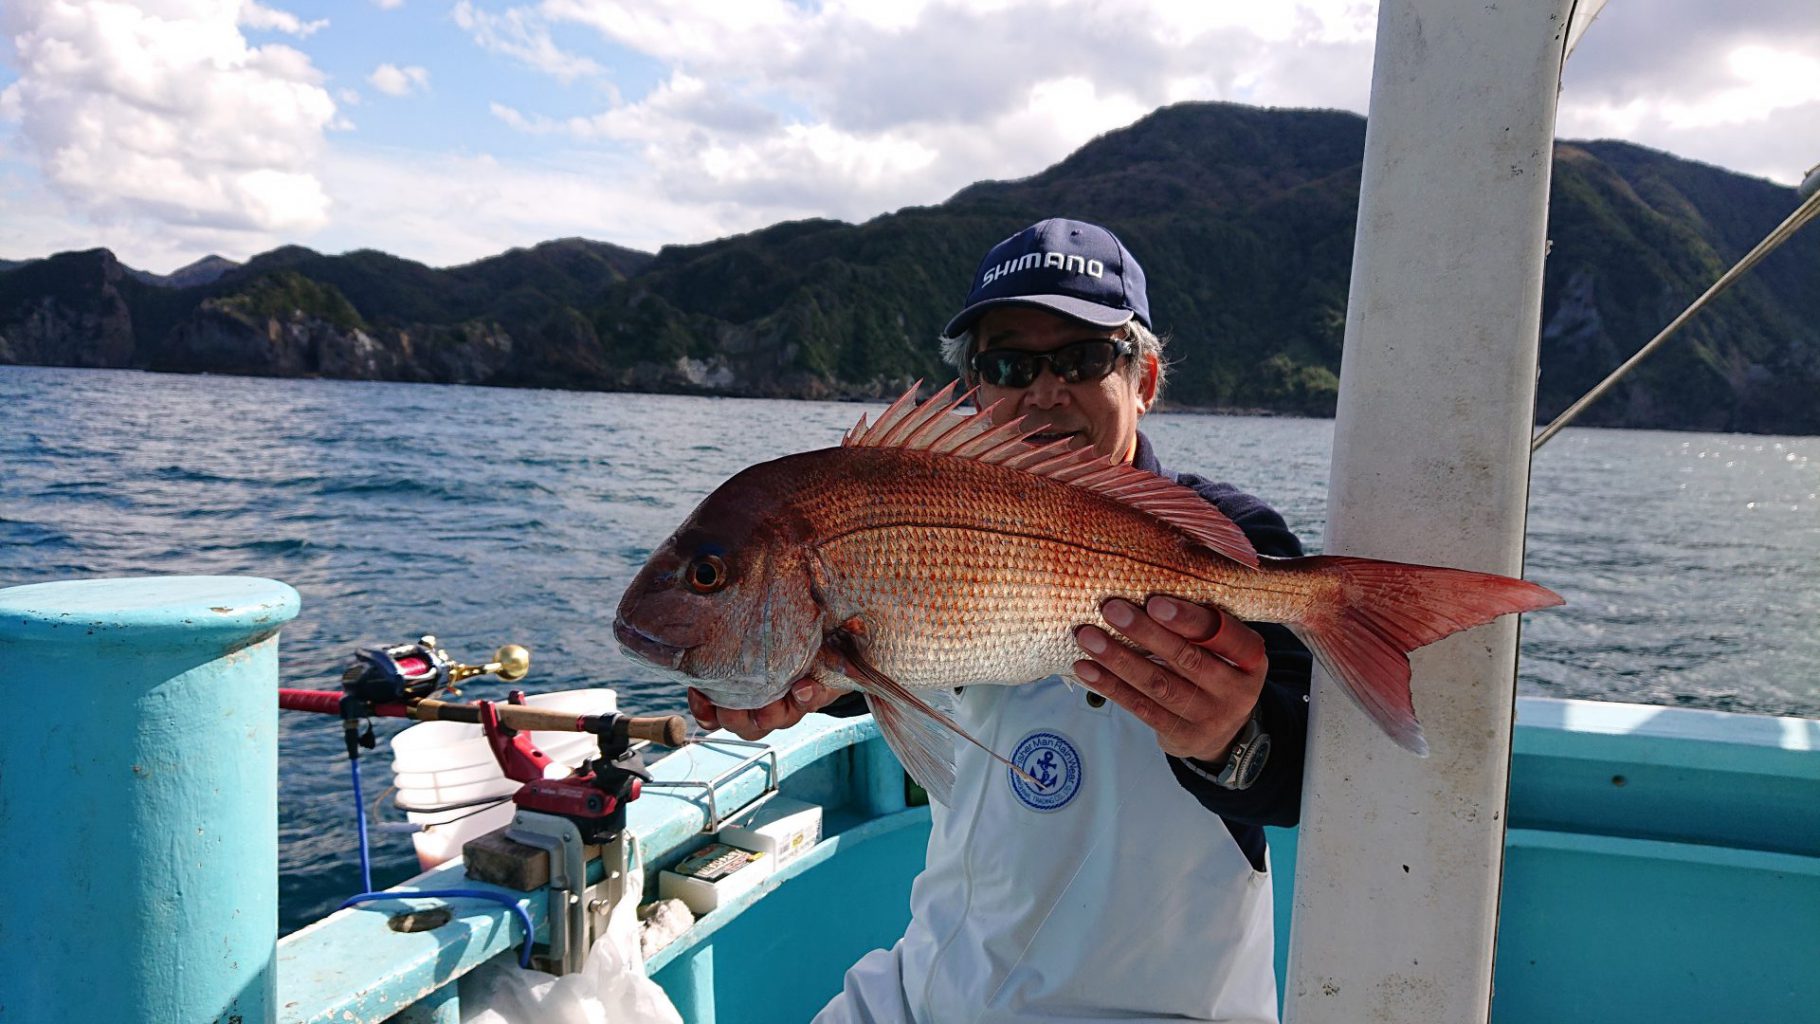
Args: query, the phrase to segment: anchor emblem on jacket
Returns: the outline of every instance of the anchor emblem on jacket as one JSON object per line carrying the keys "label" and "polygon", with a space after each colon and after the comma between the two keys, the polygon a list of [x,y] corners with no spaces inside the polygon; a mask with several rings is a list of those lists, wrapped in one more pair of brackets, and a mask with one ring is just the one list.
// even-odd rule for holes
{"label": "anchor emblem on jacket", "polygon": [[1056,769],[1054,752],[1046,749],[1036,760],[1031,775],[1044,790],[1052,789],[1059,779],[1059,774]]}

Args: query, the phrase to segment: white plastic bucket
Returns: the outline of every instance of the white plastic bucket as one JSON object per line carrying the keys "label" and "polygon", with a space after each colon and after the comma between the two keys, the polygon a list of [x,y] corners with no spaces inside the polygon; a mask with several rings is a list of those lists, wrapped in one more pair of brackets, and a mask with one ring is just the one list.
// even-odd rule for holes
{"label": "white plastic bucket", "polygon": [[[449,722],[424,722],[401,731],[391,741],[396,802],[421,829],[412,836],[422,869],[426,870],[459,855],[464,843],[510,824],[515,808],[509,800],[520,784],[505,778],[479,725]],[[598,751],[598,739],[587,732],[531,731],[531,742],[554,761],[545,776],[561,777]],[[602,714],[618,710],[615,690],[598,688],[527,695],[526,704],[580,714]],[[410,809],[445,807],[454,803],[470,805],[439,811]],[[487,807],[485,800],[499,801]]]}

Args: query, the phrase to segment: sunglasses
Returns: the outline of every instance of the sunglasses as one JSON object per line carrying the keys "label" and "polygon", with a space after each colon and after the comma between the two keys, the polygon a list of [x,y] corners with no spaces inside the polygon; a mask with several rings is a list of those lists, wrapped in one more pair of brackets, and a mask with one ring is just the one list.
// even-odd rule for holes
{"label": "sunglasses", "polygon": [[971,358],[972,367],[982,383],[995,387],[1024,388],[1033,383],[1045,364],[1063,383],[1072,384],[1101,380],[1112,372],[1120,358],[1133,355],[1137,348],[1130,340],[1093,339],[1068,344],[1049,352],[1036,352],[999,348],[980,351]]}

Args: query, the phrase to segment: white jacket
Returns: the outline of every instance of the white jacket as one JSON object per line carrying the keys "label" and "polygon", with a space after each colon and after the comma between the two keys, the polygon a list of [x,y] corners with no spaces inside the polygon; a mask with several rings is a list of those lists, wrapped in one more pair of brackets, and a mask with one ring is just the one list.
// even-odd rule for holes
{"label": "white jacket", "polygon": [[815,1018],[816,1024],[1101,1021],[1277,1021],[1270,877],[1252,868],[1223,822],[1180,787],[1149,728],[1113,703],[1092,708],[1084,691],[1053,679],[1031,685],[969,687],[960,699],[960,724],[1046,784],[1038,790],[969,744],[958,744],[953,808],[934,807],[925,869],[914,882],[907,933],[892,949],[873,951],[848,971],[843,991]]}

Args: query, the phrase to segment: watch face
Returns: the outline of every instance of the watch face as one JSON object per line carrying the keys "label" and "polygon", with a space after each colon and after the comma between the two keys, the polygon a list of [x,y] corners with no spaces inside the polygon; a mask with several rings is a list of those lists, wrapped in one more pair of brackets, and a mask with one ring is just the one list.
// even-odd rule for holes
{"label": "watch face", "polygon": [[1259,776],[1268,758],[1271,742],[1268,734],[1260,733],[1244,753],[1234,781],[1235,788],[1242,789],[1249,788]]}

